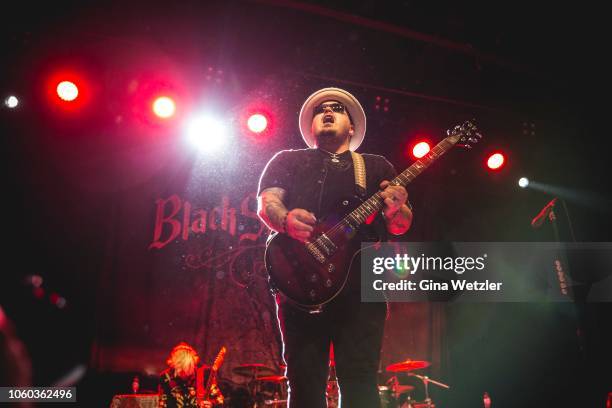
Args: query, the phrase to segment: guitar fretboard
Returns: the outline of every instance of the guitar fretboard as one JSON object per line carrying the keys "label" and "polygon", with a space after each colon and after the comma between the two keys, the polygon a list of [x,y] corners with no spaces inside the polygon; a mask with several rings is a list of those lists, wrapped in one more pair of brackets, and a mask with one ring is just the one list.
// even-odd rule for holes
{"label": "guitar fretboard", "polygon": [[[455,145],[456,141],[452,142],[448,136],[439,143],[425,156],[418,160],[392,180],[390,184],[406,186],[410,183],[421,173],[435,161],[449,150]],[[346,227],[356,228],[367,220],[373,214],[383,208],[384,204],[384,200],[378,191],[353,211],[343,218],[343,220],[339,223]],[[333,236],[335,231],[328,234]]]}

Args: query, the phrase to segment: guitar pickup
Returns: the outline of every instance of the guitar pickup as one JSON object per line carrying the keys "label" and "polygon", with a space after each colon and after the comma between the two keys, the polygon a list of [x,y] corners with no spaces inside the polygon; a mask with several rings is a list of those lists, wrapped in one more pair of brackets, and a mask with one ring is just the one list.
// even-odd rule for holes
{"label": "guitar pickup", "polygon": [[322,234],[317,241],[322,245],[323,249],[328,256],[332,255],[337,249],[337,246],[324,234]]}
{"label": "guitar pickup", "polygon": [[310,243],[306,245],[306,247],[308,251],[318,262],[322,264],[325,263],[326,259],[324,255],[317,246],[316,247],[314,243]]}

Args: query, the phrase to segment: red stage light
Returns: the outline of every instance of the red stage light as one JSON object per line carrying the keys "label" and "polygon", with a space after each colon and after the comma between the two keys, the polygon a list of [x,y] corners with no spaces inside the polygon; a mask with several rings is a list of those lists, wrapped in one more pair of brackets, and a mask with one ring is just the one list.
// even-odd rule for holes
{"label": "red stage light", "polygon": [[163,119],[169,118],[173,116],[176,110],[176,105],[173,99],[169,97],[165,96],[160,97],[156,98],[153,104],[152,108],[155,115]]}
{"label": "red stage light", "polygon": [[45,293],[44,289],[40,287],[34,287],[32,291],[35,298],[40,299],[41,299],[44,297]]}
{"label": "red stage light", "polygon": [[490,155],[487,161],[487,167],[492,170],[498,170],[502,168],[505,163],[505,156],[501,153],[497,152]]}
{"label": "red stage light", "polygon": [[64,101],[71,102],[75,100],[79,96],[79,91],[77,86],[74,82],[68,81],[61,81],[56,88],[57,95]]}
{"label": "red stage light", "polygon": [[414,145],[412,149],[412,154],[415,158],[419,159],[425,156],[429,152],[431,148],[429,144],[429,143],[423,141]]}
{"label": "red stage light", "polygon": [[267,143],[274,135],[278,125],[278,118],[277,113],[282,109],[278,106],[271,105],[269,101],[254,100],[247,103],[240,111],[237,121],[240,125],[240,133],[254,143],[260,144]]}
{"label": "red stage light", "polygon": [[268,124],[268,120],[265,115],[259,113],[255,113],[257,114],[253,114],[248,118],[247,123],[249,130],[255,133],[260,133],[266,130]]}
{"label": "red stage light", "polygon": [[95,82],[90,81],[82,69],[75,68],[73,69],[58,69],[54,72],[48,74],[45,79],[44,88],[45,96],[50,108],[57,113],[74,114],[86,112],[87,108],[92,106],[91,103],[99,92],[100,86]]}

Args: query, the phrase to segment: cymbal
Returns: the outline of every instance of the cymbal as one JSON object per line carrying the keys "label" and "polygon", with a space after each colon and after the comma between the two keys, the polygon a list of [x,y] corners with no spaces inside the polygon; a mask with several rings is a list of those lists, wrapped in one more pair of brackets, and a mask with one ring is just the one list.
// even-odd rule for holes
{"label": "cymbal", "polygon": [[276,374],[275,370],[272,369],[262,364],[256,363],[252,364],[244,364],[237,367],[233,368],[232,372],[238,375],[250,377],[258,377],[262,375],[270,376]]}
{"label": "cymbal", "polygon": [[405,361],[393,364],[387,366],[386,370],[392,372],[396,372],[409,371],[424,368],[430,366],[429,362],[425,361],[411,360],[409,359]]}
{"label": "cymbal", "polygon": [[273,376],[267,376],[259,377],[255,380],[266,382],[264,381],[271,382],[280,382],[288,380],[286,376],[279,376],[275,375]]}

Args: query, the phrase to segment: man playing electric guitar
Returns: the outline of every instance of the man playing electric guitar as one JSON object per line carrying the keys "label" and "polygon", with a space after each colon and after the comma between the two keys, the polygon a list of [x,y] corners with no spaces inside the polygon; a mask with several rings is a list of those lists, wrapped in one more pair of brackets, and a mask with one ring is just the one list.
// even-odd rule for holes
{"label": "man playing electric guitar", "polygon": [[[394,167],[382,156],[363,154],[360,158],[354,153],[365,137],[366,119],[363,109],[355,97],[346,91],[336,88],[326,88],[313,93],[302,106],[299,119],[300,131],[309,149],[280,151],[269,161],[261,177],[258,194],[258,215],[270,229],[298,241],[310,242],[318,222],[327,217],[334,217],[336,204],[349,210],[350,197],[366,198],[380,190],[385,205],[374,219],[359,228],[352,242],[386,240],[388,233],[399,235],[405,233],[411,225],[412,212],[407,201],[408,195],[404,187],[388,183],[397,176]],[[327,382],[330,342],[334,345],[336,369],[343,407],[352,408],[379,406],[377,375],[386,309],[385,303],[360,303],[359,256],[356,256],[345,284],[336,296],[321,307],[311,310],[301,307],[281,293],[276,297],[279,306],[277,315],[283,335],[284,351],[290,388],[289,408],[324,408],[326,404],[325,390]]]}
{"label": "man playing electric guitar", "polygon": [[[195,349],[183,341],[173,348],[167,361],[168,368],[160,374],[158,389],[159,398],[158,408],[211,408],[215,406],[222,406],[224,398],[219,389],[215,377],[208,377],[215,375],[214,370],[207,370],[205,366],[198,367],[199,357]],[[205,385],[210,388],[204,390]]]}

